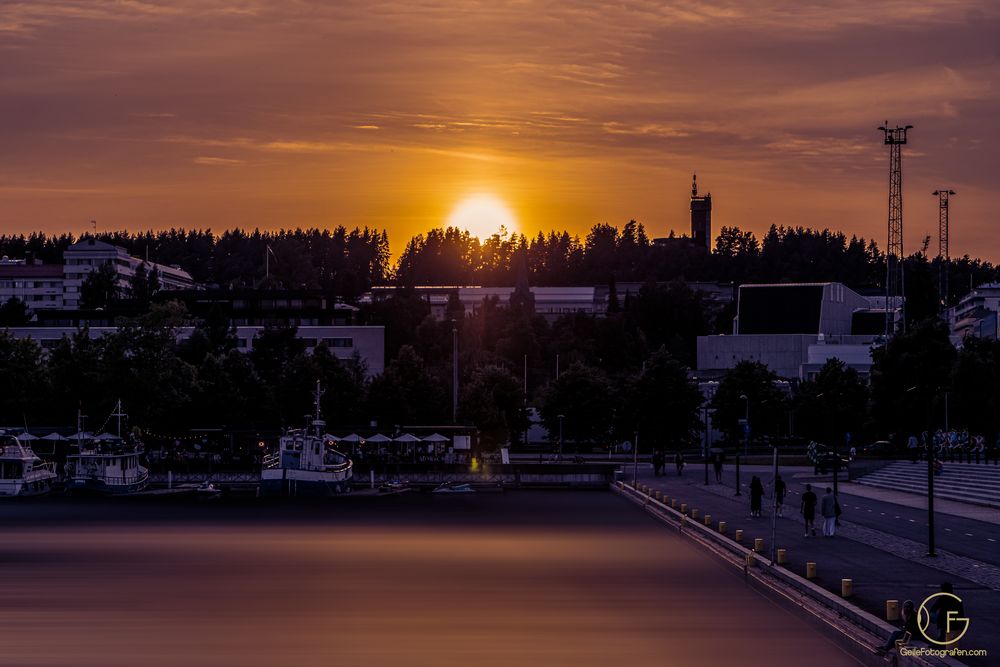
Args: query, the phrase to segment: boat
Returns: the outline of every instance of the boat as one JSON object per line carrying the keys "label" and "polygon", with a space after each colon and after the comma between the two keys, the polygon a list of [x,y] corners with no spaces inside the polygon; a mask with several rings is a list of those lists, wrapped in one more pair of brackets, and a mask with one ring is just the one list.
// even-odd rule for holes
{"label": "boat", "polygon": [[[134,437],[125,438],[121,437],[121,419],[123,415],[120,400],[111,416],[118,418],[118,435],[106,433],[90,436],[78,428],[76,453],[68,455],[66,464],[67,488],[71,493],[87,493],[109,496],[127,495],[143,491],[149,484],[148,470],[139,463],[144,450],[141,443]],[[78,415],[78,427],[82,425],[82,415]]]}
{"label": "boat", "polygon": [[444,482],[432,491],[432,493],[451,494],[460,494],[475,493],[476,491],[470,484],[464,483]]}
{"label": "boat", "polygon": [[0,497],[17,497],[38,496],[47,494],[58,480],[54,463],[45,462],[33,452],[30,446],[24,443],[17,436],[0,431]]}
{"label": "boat", "polygon": [[289,430],[280,438],[278,451],[264,455],[260,487],[262,495],[293,497],[327,497],[349,492],[352,484],[353,464],[349,457],[335,449],[335,442],[324,434],[326,423],[321,419],[320,400],[323,393],[321,386],[317,381],[315,395],[315,415],[306,428]]}

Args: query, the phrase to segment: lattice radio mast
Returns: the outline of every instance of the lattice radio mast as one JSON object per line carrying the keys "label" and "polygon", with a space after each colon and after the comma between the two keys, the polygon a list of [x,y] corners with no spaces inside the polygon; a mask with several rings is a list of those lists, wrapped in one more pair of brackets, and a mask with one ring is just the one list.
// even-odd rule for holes
{"label": "lattice radio mast", "polygon": [[939,300],[942,308],[947,308],[949,304],[949,275],[950,265],[949,242],[949,207],[950,197],[956,194],[955,190],[947,189],[935,190],[932,194],[939,198],[939,257],[941,261],[939,281]]}
{"label": "lattice radio mast", "polygon": [[902,172],[901,163],[901,147],[907,143],[907,132],[913,125],[889,127],[887,120],[885,125],[878,128],[884,132],[884,144],[890,146],[888,217],[888,239],[886,257],[886,311],[885,334],[887,338],[895,333],[894,317],[897,309],[901,310],[903,331],[905,330],[903,228]]}

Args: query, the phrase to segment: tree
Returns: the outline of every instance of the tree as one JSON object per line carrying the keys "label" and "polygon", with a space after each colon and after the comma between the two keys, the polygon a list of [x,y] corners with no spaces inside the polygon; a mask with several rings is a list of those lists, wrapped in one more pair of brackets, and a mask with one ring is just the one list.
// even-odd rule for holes
{"label": "tree", "polygon": [[27,304],[16,297],[12,297],[0,305],[0,327],[17,327],[26,325],[30,320],[30,313]]}
{"label": "tree", "polygon": [[906,333],[893,336],[885,346],[874,350],[871,372],[871,411],[875,429],[881,434],[903,437],[932,427],[940,412],[944,389],[949,386],[956,352],[949,339],[949,331],[946,323],[935,319],[922,322],[910,327]]}
{"label": "tree", "polygon": [[428,371],[423,360],[411,346],[403,346],[396,358],[390,362],[383,373],[372,379],[369,389],[367,403],[368,414],[384,428],[412,424],[440,423],[445,417],[445,392],[440,382]]}
{"label": "tree", "polygon": [[803,382],[795,399],[795,422],[798,433],[833,447],[839,447],[846,444],[846,434],[860,436],[866,421],[868,398],[868,388],[858,373],[839,359],[833,358],[828,360],[822,367],[814,380]]}
{"label": "tree", "polygon": [[118,298],[119,290],[117,279],[117,271],[110,262],[105,262],[90,272],[84,280],[80,289],[80,307],[86,309],[106,308]]}
{"label": "tree", "polygon": [[711,406],[716,410],[715,422],[725,433],[729,442],[738,443],[744,438],[744,430],[741,422],[749,412],[749,423],[752,437],[775,435],[782,431],[787,417],[787,399],[785,394],[776,384],[778,377],[762,363],[749,361],[741,361],[724,375],[712,400]]}
{"label": "tree", "polygon": [[155,265],[151,270],[147,270],[145,261],[137,267],[130,281],[129,290],[129,297],[139,303],[143,308],[147,308],[152,298],[160,288],[159,272]]}
{"label": "tree", "polygon": [[642,373],[628,384],[624,409],[628,413],[623,423],[632,424],[646,443],[658,448],[680,448],[693,443],[702,427],[702,421],[699,417],[699,409],[704,399],[696,384],[688,378],[687,368],[672,358],[664,347],[649,358]]}
{"label": "tree", "polygon": [[487,450],[493,450],[514,440],[517,435],[525,430],[524,395],[520,381],[502,366],[489,365],[475,370],[461,392],[460,411],[463,421],[474,424],[479,432],[481,447]]}
{"label": "tree", "polygon": [[602,443],[609,435],[618,400],[614,387],[602,371],[577,362],[573,364],[554,381],[548,387],[544,393],[541,415],[545,426],[549,433],[550,440],[557,441],[560,431],[560,421],[564,440],[589,443]]}
{"label": "tree", "polygon": [[989,442],[994,442],[1000,432],[1000,341],[968,336],[963,342],[954,366],[949,407],[950,412],[949,427],[967,427],[971,433],[985,435]]}

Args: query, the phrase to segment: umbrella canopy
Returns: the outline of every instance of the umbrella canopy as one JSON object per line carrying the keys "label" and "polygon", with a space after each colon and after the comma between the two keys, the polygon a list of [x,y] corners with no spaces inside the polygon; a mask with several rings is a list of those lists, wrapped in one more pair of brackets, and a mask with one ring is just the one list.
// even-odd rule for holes
{"label": "umbrella canopy", "polygon": [[406,443],[411,443],[420,442],[421,439],[409,433],[405,433],[393,439],[395,442]]}
{"label": "umbrella canopy", "polygon": [[84,431],[73,434],[67,438],[71,440],[83,439],[85,440],[93,438],[93,434],[89,432]]}
{"label": "umbrella canopy", "polygon": [[366,441],[370,443],[382,443],[391,442],[392,439],[382,434],[376,434],[367,438]]}
{"label": "umbrella canopy", "polygon": [[40,439],[38,437],[31,434],[27,432],[25,432],[17,436],[19,440],[24,441],[28,441]]}
{"label": "umbrella canopy", "polygon": [[350,435],[345,436],[341,438],[335,438],[342,442],[346,442],[357,443],[362,441],[362,439],[359,435],[355,433],[351,433]]}
{"label": "umbrella canopy", "polygon": [[68,439],[58,433],[54,432],[40,438],[44,440],[55,441],[62,441]]}
{"label": "umbrella canopy", "polygon": [[450,439],[436,432],[432,434],[423,438],[424,442],[436,443],[440,443],[449,442]]}
{"label": "umbrella canopy", "polygon": [[113,440],[117,440],[121,439],[117,436],[109,433],[102,433],[94,438],[94,440],[103,441]]}

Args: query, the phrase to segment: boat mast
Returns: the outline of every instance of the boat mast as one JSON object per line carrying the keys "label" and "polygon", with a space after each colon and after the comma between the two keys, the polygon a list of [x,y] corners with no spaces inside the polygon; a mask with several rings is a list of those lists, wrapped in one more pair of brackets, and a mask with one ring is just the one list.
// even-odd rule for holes
{"label": "boat mast", "polygon": [[325,392],[321,389],[321,381],[317,379],[314,397],[315,405],[315,416],[313,420],[313,424],[316,429],[316,435],[322,437],[325,424],[321,416],[321,410],[320,399]]}
{"label": "boat mast", "polygon": [[128,416],[122,412],[121,401],[122,400],[118,399],[115,409],[111,416],[116,417],[117,419],[117,435],[120,440],[121,438],[121,418]]}

